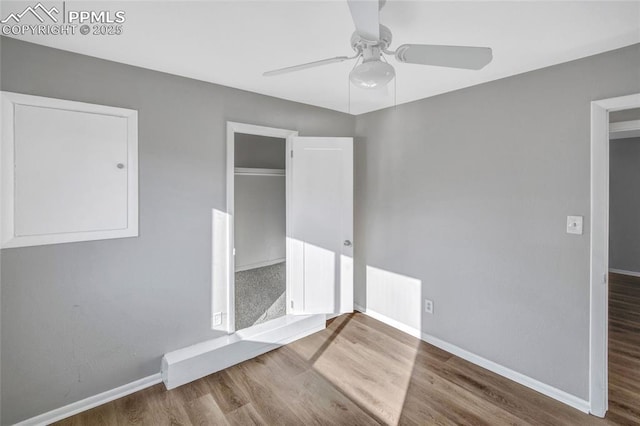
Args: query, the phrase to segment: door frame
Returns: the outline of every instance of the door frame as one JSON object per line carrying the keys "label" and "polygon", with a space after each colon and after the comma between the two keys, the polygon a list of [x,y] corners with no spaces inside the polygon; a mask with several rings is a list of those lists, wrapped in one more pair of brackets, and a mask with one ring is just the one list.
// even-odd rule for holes
{"label": "door frame", "polygon": [[590,262],[590,322],[589,391],[590,413],[603,418],[608,408],[608,271],[609,261],[608,257],[609,237],[609,135],[610,129],[609,112],[636,108],[640,108],[640,93],[625,96],[600,100],[591,102],[591,191]]}
{"label": "door frame", "polygon": [[[215,283],[212,285],[226,285],[226,307],[227,311],[226,320],[226,331],[230,334],[236,332],[235,323],[235,270],[234,247],[234,206],[235,176],[234,172],[235,166],[235,133],[239,133],[286,139],[286,153],[290,152],[291,137],[298,136],[298,131],[294,130],[275,128],[237,122],[227,121],[226,168],[226,211],[228,219],[227,258],[227,275],[224,283]],[[290,156],[286,155],[285,173],[286,187],[286,215],[288,219],[289,202]],[[286,300],[288,300],[289,292],[289,279],[287,275],[287,295]],[[289,226],[289,219],[286,226],[288,236]],[[287,261],[289,256],[289,251],[287,246]],[[289,309],[287,302],[287,314]]]}

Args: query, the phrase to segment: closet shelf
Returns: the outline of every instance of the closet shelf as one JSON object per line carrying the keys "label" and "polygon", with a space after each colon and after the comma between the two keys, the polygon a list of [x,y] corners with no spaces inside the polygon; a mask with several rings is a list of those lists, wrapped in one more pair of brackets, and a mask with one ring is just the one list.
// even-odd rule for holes
{"label": "closet shelf", "polygon": [[285,169],[258,168],[240,168],[236,167],[234,170],[234,174],[237,175],[260,176],[285,176]]}

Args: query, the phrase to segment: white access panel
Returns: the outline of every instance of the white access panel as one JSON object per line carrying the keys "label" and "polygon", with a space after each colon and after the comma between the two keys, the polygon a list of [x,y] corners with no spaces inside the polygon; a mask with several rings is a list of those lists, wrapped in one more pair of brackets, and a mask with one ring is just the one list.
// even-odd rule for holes
{"label": "white access panel", "polygon": [[122,229],[127,228],[127,122],[126,118],[55,109],[18,105],[15,109],[15,236],[21,236]]}
{"label": "white access panel", "polygon": [[2,248],[135,236],[138,232],[137,165],[137,113],[131,110],[3,92],[2,189]]}

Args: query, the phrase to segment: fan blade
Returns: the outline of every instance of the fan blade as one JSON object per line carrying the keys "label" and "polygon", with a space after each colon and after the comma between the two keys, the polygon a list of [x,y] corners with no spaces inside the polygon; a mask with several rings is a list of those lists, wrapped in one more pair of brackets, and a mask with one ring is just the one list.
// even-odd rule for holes
{"label": "fan blade", "polygon": [[406,44],[397,48],[395,55],[397,60],[401,62],[446,67],[469,69],[478,70],[490,63],[493,57],[491,48],[483,47],[452,46],[438,45],[428,45]]}
{"label": "fan blade", "polygon": [[335,63],[341,62],[354,58],[352,57],[343,56],[339,56],[333,58],[325,59],[307,63],[288,67],[283,68],[266,72],[263,73],[263,76],[273,76],[282,74],[306,69],[320,66]]}
{"label": "fan blade", "polygon": [[378,41],[380,37],[379,18],[379,7],[380,5],[378,0],[348,0],[348,3],[350,10],[356,29],[357,34],[364,39],[368,41]]}

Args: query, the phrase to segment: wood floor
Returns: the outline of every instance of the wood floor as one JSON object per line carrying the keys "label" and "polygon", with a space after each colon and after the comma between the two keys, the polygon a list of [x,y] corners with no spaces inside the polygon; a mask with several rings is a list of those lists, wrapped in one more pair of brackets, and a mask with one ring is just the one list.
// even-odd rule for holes
{"label": "wood floor", "polygon": [[622,423],[640,425],[640,278],[611,273],[609,277],[609,411],[606,418]]}
{"label": "wood floor", "polygon": [[432,425],[571,425],[640,424],[638,388],[640,373],[638,366],[638,310],[631,314],[632,305],[640,301],[640,288],[624,279],[612,283],[611,360],[611,410],[606,420],[592,417],[479,367],[361,314],[345,315],[333,320],[327,329],[279,349],[179,388],[169,391],[158,385],[62,421],[59,425],[313,425]]}

